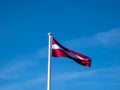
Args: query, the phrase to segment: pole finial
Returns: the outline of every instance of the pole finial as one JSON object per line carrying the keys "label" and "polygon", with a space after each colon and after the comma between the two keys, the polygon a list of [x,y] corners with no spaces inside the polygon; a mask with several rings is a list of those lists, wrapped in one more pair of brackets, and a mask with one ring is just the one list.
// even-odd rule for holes
{"label": "pole finial", "polygon": [[53,34],[50,32],[49,31],[48,36]]}

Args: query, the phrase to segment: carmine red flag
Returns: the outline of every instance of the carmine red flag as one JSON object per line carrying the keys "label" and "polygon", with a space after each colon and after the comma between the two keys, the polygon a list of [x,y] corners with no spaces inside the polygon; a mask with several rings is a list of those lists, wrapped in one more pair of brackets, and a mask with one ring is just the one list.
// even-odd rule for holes
{"label": "carmine red flag", "polygon": [[69,58],[82,65],[90,67],[91,65],[91,59],[89,57],[79,53],[73,51],[65,47],[60,44],[52,37],[52,56],[55,57],[64,57]]}

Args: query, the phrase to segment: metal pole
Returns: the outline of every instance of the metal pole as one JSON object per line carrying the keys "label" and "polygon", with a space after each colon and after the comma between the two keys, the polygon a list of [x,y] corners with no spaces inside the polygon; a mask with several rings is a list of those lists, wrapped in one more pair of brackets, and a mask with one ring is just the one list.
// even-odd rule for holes
{"label": "metal pole", "polygon": [[50,33],[48,33],[49,40],[48,43],[48,71],[47,84],[47,90],[51,90],[51,63],[52,51],[52,34]]}

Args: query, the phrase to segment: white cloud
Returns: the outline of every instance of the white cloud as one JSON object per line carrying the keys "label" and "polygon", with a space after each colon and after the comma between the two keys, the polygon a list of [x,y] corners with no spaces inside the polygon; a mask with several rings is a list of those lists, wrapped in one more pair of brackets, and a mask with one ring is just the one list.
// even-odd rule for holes
{"label": "white cloud", "polygon": [[24,80],[21,82],[16,82],[18,83],[15,82],[11,84],[2,86],[1,88],[0,86],[0,90],[16,90],[14,89],[18,90],[21,90],[25,88],[30,88],[35,86],[35,85],[39,86],[37,85],[42,86],[42,84],[46,84],[47,80],[47,77],[44,77],[47,75],[43,75],[37,78],[32,78],[25,80]]}
{"label": "white cloud", "polygon": [[[34,79],[32,79],[27,81],[26,84],[26,85],[30,86],[31,85],[37,84],[40,83],[38,84],[43,83],[46,81],[47,81],[47,77],[42,76]],[[46,76],[46,75],[45,74],[45,76]]]}
{"label": "white cloud", "polygon": [[100,44],[105,46],[109,46],[107,47],[112,46],[113,46],[117,44],[120,44],[120,29],[114,29],[112,30],[111,30],[107,32],[105,32],[99,33],[94,36],[93,37],[93,41],[96,41],[94,43]]}
{"label": "white cloud", "polygon": [[12,62],[9,66],[5,66],[1,71],[0,69],[0,79],[15,79],[19,77],[20,77],[21,74],[19,73],[24,70],[26,69],[24,68],[28,68],[32,66],[35,66],[35,63],[33,62],[25,62],[17,61],[19,62],[14,62],[12,65]]}
{"label": "white cloud", "polygon": [[5,63],[3,67],[0,68],[0,79],[15,79],[19,77],[20,77],[20,72],[25,70],[26,69],[30,67],[32,67],[38,64],[36,63],[38,62],[33,61],[34,57],[33,57],[30,55],[25,55],[23,56],[19,56],[15,58],[10,61]]}
{"label": "white cloud", "polygon": [[24,89],[25,90],[27,87],[27,89],[35,86],[35,85],[39,86],[37,85],[42,86],[42,82],[43,84],[46,80],[46,78],[41,76],[41,77],[35,79],[25,80],[21,82],[16,82],[6,85],[1,86],[0,89],[1,90],[23,90]]}
{"label": "white cloud", "polygon": [[[78,84],[76,81],[76,84],[83,85],[94,86],[98,85],[101,86],[99,85],[103,86],[103,85],[107,86],[111,85],[115,86],[119,86],[120,84],[119,82],[115,82],[118,81],[120,81],[120,77],[119,79],[120,73],[120,67],[104,67],[106,68],[101,68],[88,71],[84,71],[70,72],[60,73],[59,74],[55,76],[56,75],[52,75],[52,79],[53,83],[57,84],[58,82],[58,84],[63,83],[66,81],[68,81],[76,79],[80,79],[80,81]],[[44,76],[41,76],[37,78],[26,80],[25,80],[21,82],[11,84],[2,86],[3,87],[0,87],[1,90],[13,90],[15,89],[20,90],[30,87],[28,88],[33,87],[36,85],[42,86],[43,82],[46,85],[47,78],[45,74]],[[90,81],[87,80],[91,79],[90,80]]]}
{"label": "white cloud", "polygon": [[0,69],[0,79],[15,79],[19,77],[23,77],[19,75],[20,73],[20,71],[27,69],[30,67],[33,67],[38,65],[39,61],[39,60],[43,60],[43,58],[47,58],[47,47],[41,47],[43,48],[38,48],[35,52],[21,55],[19,56],[17,56],[9,61],[10,62],[5,62],[5,63]]}
{"label": "white cloud", "polygon": [[85,37],[72,40],[68,41],[65,42],[66,45],[70,47],[74,48],[78,47],[76,48],[81,48],[94,47],[103,46],[107,48],[112,48],[120,45],[120,29],[112,29],[112,30],[105,32],[100,32],[92,36]]}
{"label": "white cloud", "polygon": [[38,49],[37,50],[34,54],[34,56],[36,59],[43,58],[47,58],[48,53],[47,52],[47,47],[43,47]]}
{"label": "white cloud", "polygon": [[95,78],[100,80],[100,79],[104,80],[107,79],[111,80],[112,79],[116,80],[120,80],[119,75],[120,77],[120,73],[119,70],[120,72],[120,67],[107,67],[105,68],[101,68],[88,71],[78,72],[79,71],[75,72],[70,72],[62,74],[60,74],[56,76],[54,76],[54,80],[57,81],[65,81],[75,79],[77,78],[82,79],[90,79],[94,78],[95,80]]}

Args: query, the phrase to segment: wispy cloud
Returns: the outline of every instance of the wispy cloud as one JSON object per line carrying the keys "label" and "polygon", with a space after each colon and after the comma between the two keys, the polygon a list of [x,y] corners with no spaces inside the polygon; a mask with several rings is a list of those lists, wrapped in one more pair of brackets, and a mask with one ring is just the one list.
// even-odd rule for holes
{"label": "wispy cloud", "polygon": [[37,65],[37,63],[30,61],[21,61],[17,60],[19,61],[12,61],[6,64],[6,67],[5,65],[2,69],[1,67],[0,74],[0,79],[14,79],[18,78],[19,75],[20,77],[20,71],[26,70],[25,69],[30,67],[33,66]]}
{"label": "wispy cloud", "polygon": [[56,76],[54,76],[54,80],[57,81],[57,80],[60,81],[65,81],[75,79],[77,78],[82,79],[87,79],[94,78],[95,80],[95,78],[99,80],[103,79],[102,80],[108,79],[111,80],[111,79],[118,80],[120,81],[120,77],[119,76],[120,74],[119,70],[120,72],[120,67],[104,67],[106,68],[101,68],[88,71],[84,71],[80,72],[76,71],[78,72],[67,72],[69,73],[60,74]]}
{"label": "wispy cloud", "polygon": [[37,78],[34,78],[26,81],[26,83],[23,83],[27,86],[32,86],[36,85],[40,84],[38,85],[46,84],[47,80],[47,77],[44,77],[47,75],[44,75]]}
{"label": "wispy cloud", "polygon": [[34,56],[36,59],[43,58],[47,58],[48,53],[47,52],[47,47],[48,46],[37,49],[35,53],[34,52]]}
{"label": "wispy cloud", "polygon": [[74,47],[72,48],[77,47],[81,48],[94,47],[103,46],[107,48],[110,48],[115,47],[120,45],[120,28],[116,29],[113,29],[106,32],[100,32],[92,36],[84,37],[68,41],[65,42],[66,45],[70,47]]}
{"label": "wispy cloud", "polygon": [[34,52],[33,54],[31,53],[29,54],[18,56],[14,58],[7,62],[5,62],[4,67],[3,65],[0,69],[0,79],[15,79],[19,77],[20,77],[21,73],[20,75],[20,72],[25,70],[31,67],[33,67],[37,65],[38,65],[38,61],[37,63],[35,59],[37,58],[34,56]]}
{"label": "wispy cloud", "polygon": [[[42,71],[42,64],[40,63],[42,59],[47,57],[47,47],[41,47],[43,48],[38,48],[35,52],[31,53],[24,54],[19,56],[17,56],[14,58],[5,63],[0,69],[0,83],[7,81],[9,81],[9,82],[5,82],[7,83],[0,86],[0,90],[22,90],[39,84],[42,86],[41,84],[42,84],[46,81],[46,77],[43,77],[46,75],[43,75],[45,73],[42,73],[42,76],[40,74]],[[30,69],[32,68],[36,69],[39,65],[39,72],[37,72],[38,69],[31,72]],[[32,76],[34,72],[36,73],[36,76]],[[40,75],[40,77],[37,76]],[[24,77],[28,76],[27,77],[27,78]],[[9,83],[10,81],[12,83]],[[30,75],[27,74],[32,74]],[[39,77],[37,78],[34,77]]]}
{"label": "wispy cloud", "polygon": [[40,47],[42,48],[38,48],[35,52],[25,54],[18,56],[16,56],[16,57],[12,59],[7,62],[5,62],[5,63],[0,69],[0,79],[14,79],[22,76],[18,75],[21,74],[19,72],[23,70],[25,70],[31,67],[37,66],[39,62],[40,61],[45,59],[46,57],[47,59],[47,47]]}
{"label": "wispy cloud", "polygon": [[120,29],[113,29],[107,32],[105,32],[99,33],[94,36],[93,37],[93,41],[95,41],[95,44],[98,45],[100,44],[105,46],[108,47],[113,46],[119,44],[120,44]]}
{"label": "wispy cloud", "polygon": [[[64,73],[59,73],[59,74],[55,76],[56,75],[52,75],[52,79],[53,83],[58,82],[55,84],[66,83],[64,82],[76,79],[80,79],[80,81],[78,84],[76,81],[76,84],[83,85],[93,86],[95,87],[97,85],[101,86],[100,85],[104,86],[103,85],[107,86],[111,85],[115,86],[119,86],[120,84],[120,83],[116,81],[120,81],[120,77],[119,79],[120,73],[120,68],[119,66],[117,67],[109,67],[94,69],[89,71],[75,72],[66,72],[63,74]],[[0,88],[2,90],[11,90],[15,89],[20,90],[30,87],[29,88],[39,84],[41,87],[43,83],[45,84],[47,80],[47,77],[43,76],[41,76],[37,78],[28,79],[30,80],[25,80],[21,82],[15,83],[9,85],[5,85],[1,87]]]}
{"label": "wispy cloud", "polygon": [[24,80],[21,82],[16,82],[5,85],[1,86],[0,89],[1,90],[21,90],[31,88],[37,85],[38,86],[42,87],[42,82],[43,84],[46,80],[46,78],[42,76],[41,77],[33,79],[33,78],[28,80]]}

